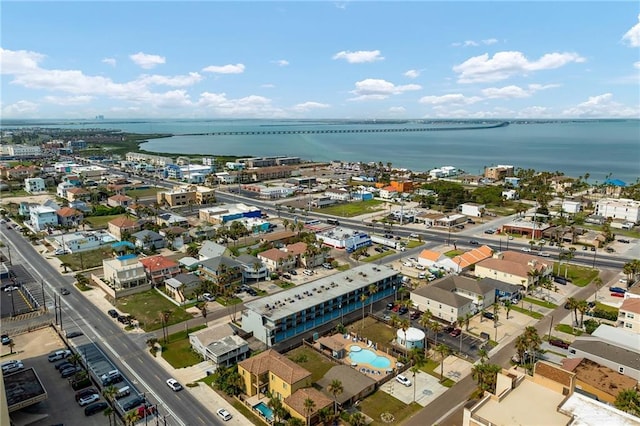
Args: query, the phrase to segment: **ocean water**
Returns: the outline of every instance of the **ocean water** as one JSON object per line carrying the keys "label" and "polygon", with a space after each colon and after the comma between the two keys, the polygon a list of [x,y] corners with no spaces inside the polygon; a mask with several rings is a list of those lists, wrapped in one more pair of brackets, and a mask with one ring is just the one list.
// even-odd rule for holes
{"label": "ocean water", "polygon": [[[206,135],[211,132],[310,129],[363,129],[404,127],[408,128],[445,126],[450,127],[457,125],[449,123],[426,123],[409,120],[403,123],[357,122],[334,120],[145,120],[105,120],[90,122],[51,122],[39,123],[42,127],[91,128],[117,129],[135,133],[168,133],[176,136],[151,140],[140,147],[145,150],[173,154],[188,154],[254,156],[288,155],[314,161],[327,161],[334,160],[390,163],[394,166],[423,171],[446,165],[454,166],[473,174],[481,174],[485,166],[506,164],[543,171],[560,171],[574,178],[589,173],[591,182],[602,182],[607,175],[631,183],[640,178],[640,120],[609,120],[536,122],[530,123],[512,122],[509,126],[489,129],[393,133],[355,133],[271,135]],[[8,123],[3,123],[4,128],[13,127]]]}

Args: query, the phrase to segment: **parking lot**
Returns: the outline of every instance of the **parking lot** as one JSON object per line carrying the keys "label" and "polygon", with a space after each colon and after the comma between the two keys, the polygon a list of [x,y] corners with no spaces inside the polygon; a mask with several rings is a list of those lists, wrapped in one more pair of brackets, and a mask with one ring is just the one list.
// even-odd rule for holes
{"label": "parking lot", "polygon": [[[54,367],[55,362],[48,362],[47,355],[55,350],[65,348],[64,343],[52,327],[47,327],[26,334],[13,336],[15,354],[3,357],[3,362],[12,359],[21,359],[26,369],[33,368],[47,393],[47,399],[36,404],[11,413],[11,417],[15,424],[29,423],[35,426],[49,426],[53,424],[85,425],[90,426],[102,426],[107,422],[102,412],[88,418],[84,414],[84,409],[75,402],[75,392],[66,379],[61,378],[59,373]],[[3,355],[9,351],[5,345],[2,349]]]}
{"label": "parking lot", "polygon": [[403,402],[409,404],[414,401],[414,390],[415,392],[415,402],[424,407],[434,400],[448,389],[438,383],[438,379],[435,377],[422,371],[418,372],[414,378],[412,373],[407,371],[403,374],[411,381],[411,386],[406,386],[394,380],[390,380],[381,386],[381,390],[389,394]]}
{"label": "parking lot", "polygon": [[43,291],[41,283],[37,282],[25,269],[22,265],[14,264],[9,267],[10,271],[10,278],[2,283],[2,292],[0,292],[0,307],[1,317],[15,316],[38,310],[43,304]]}

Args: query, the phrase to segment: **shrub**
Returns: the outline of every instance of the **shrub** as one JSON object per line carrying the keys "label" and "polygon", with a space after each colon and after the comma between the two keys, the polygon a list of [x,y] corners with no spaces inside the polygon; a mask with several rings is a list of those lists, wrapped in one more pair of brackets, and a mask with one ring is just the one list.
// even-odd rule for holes
{"label": "shrub", "polygon": [[599,318],[608,319],[606,320],[616,321],[618,317],[618,313],[616,309],[616,311],[609,311],[598,308],[595,308],[593,312],[593,316]]}
{"label": "shrub", "polygon": [[584,325],[586,333],[591,334],[595,331],[595,330],[600,324],[600,322],[593,319],[588,319],[584,321]]}

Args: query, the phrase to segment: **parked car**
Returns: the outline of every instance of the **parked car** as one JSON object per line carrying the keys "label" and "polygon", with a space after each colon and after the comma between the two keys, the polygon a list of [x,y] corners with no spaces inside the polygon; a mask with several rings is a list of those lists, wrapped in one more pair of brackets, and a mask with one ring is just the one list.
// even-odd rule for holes
{"label": "parked car", "polygon": [[554,276],[553,279],[554,282],[558,284],[565,285],[567,285],[568,281],[566,278],[558,276]]}
{"label": "parked car", "polygon": [[488,319],[493,320],[495,318],[493,313],[491,312],[483,312],[482,316]]}
{"label": "parked car", "polygon": [[79,390],[81,391],[76,392],[75,397],[76,401],[79,401],[80,399],[89,395],[95,394],[99,394],[99,393],[95,388],[91,387],[90,388]]}
{"label": "parked car", "polygon": [[202,296],[205,301],[211,302],[215,301],[215,297],[209,293],[204,293]]}
{"label": "parked car", "polygon": [[183,389],[182,385],[176,380],[172,378],[170,378],[166,380],[167,385],[175,392],[179,391]]}
{"label": "parked car", "polygon": [[447,326],[443,329],[444,333],[448,333],[447,334],[452,332],[455,328],[455,327],[450,325],[448,326]]}
{"label": "parked car", "polygon": [[408,308],[404,306],[401,306],[398,310],[398,314],[401,315],[403,315],[407,313],[408,312]]}
{"label": "parked car", "polygon": [[225,421],[231,420],[232,416],[227,410],[223,408],[219,408],[216,412],[219,417]]}
{"label": "parked car", "polygon": [[78,400],[78,404],[82,407],[90,404],[99,400],[100,398],[99,394],[95,393],[93,394],[85,395]]}
{"label": "parked car", "polygon": [[333,267],[330,263],[324,263],[322,264],[323,268],[330,270],[334,268]]}
{"label": "parked car", "polygon": [[479,245],[479,242],[476,240],[471,240],[470,239],[469,244],[474,245]]}
{"label": "parked car", "polygon": [[48,355],[48,360],[49,362],[53,362],[64,359],[71,355],[71,351],[69,350],[58,350],[53,352]]}
{"label": "parked car", "polygon": [[417,311],[413,311],[410,313],[410,317],[412,320],[416,320],[420,318],[421,314],[420,312],[416,310]]}
{"label": "parked car", "polygon": [[72,376],[81,371],[83,371],[81,367],[72,366],[64,369],[60,371],[61,378],[67,378]]}
{"label": "parked car", "polygon": [[138,396],[129,401],[128,401],[123,404],[122,403],[122,408],[126,411],[127,411],[134,408],[139,406],[145,402],[144,398],[142,396]]}
{"label": "parked car", "polygon": [[454,337],[458,337],[462,333],[461,329],[457,328],[456,328],[450,332],[450,336]]}
{"label": "parked car", "polygon": [[86,407],[85,408],[85,416],[90,416],[102,411],[104,411],[108,406],[107,402],[102,401],[98,401],[91,404]]}
{"label": "parked car", "polygon": [[605,250],[607,253],[611,253],[616,252],[614,251],[616,250],[611,247],[606,247]]}
{"label": "parked car", "polygon": [[492,229],[487,229],[489,230],[485,230],[484,233],[487,234],[493,234],[496,232]]}
{"label": "parked car", "polygon": [[283,274],[282,277],[283,278],[289,280],[291,279],[291,275],[287,274]]}
{"label": "parked car", "polygon": [[391,312],[392,311],[397,313],[399,311],[400,307],[400,305],[395,305],[391,308]]}
{"label": "parked car", "polygon": [[54,367],[55,369],[60,371],[66,368],[73,366],[73,364],[66,359],[64,359],[54,364]]}
{"label": "parked car", "polygon": [[549,344],[553,346],[562,348],[563,349],[568,349],[569,347],[569,343],[559,339],[551,339],[550,341],[549,339]]}
{"label": "parked car", "polygon": [[9,374],[23,369],[24,365],[21,360],[10,360],[12,361],[7,361],[1,364],[0,364],[3,376],[5,374]]}
{"label": "parked car", "polygon": [[394,303],[390,302],[388,304],[387,302],[386,309],[388,310],[392,310],[394,306]]}
{"label": "parked car", "polygon": [[630,242],[630,240],[628,239],[619,239],[617,240],[621,243],[629,244]]}
{"label": "parked car", "polygon": [[384,250],[380,247],[375,247],[374,250],[379,253],[382,253]]}
{"label": "parked car", "polygon": [[396,377],[396,381],[403,385],[408,387],[411,386],[411,381],[406,377],[402,375],[397,375]]}
{"label": "parked car", "polygon": [[2,334],[0,337],[0,338],[2,345],[9,345],[12,341],[8,334]]}
{"label": "parked car", "polygon": [[297,271],[296,270],[293,270],[289,271],[290,274],[294,276],[298,275],[297,274]]}
{"label": "parked car", "polygon": [[70,331],[72,332],[67,332],[65,336],[69,339],[81,336],[83,335],[83,333],[79,331]]}
{"label": "parked car", "polygon": [[609,288],[610,292],[614,293],[618,293],[622,294],[626,293],[627,290],[619,287],[611,287]]}
{"label": "parked car", "polygon": [[120,315],[117,317],[117,321],[121,323],[126,325],[130,324],[131,320],[131,317],[128,315]]}
{"label": "parked car", "polygon": [[115,309],[111,309],[107,311],[108,315],[113,318],[118,318],[119,314]]}
{"label": "parked car", "polygon": [[107,386],[112,384],[117,383],[123,380],[122,376],[118,370],[112,370],[108,372],[103,374],[100,378],[101,381],[103,386]]}
{"label": "parked car", "polygon": [[615,292],[617,293],[611,293],[611,296],[614,297],[624,298],[624,294],[623,293],[619,293]]}
{"label": "parked car", "polygon": [[69,295],[70,293],[70,291],[66,288],[62,287],[61,289],[60,287],[60,294],[63,295]]}

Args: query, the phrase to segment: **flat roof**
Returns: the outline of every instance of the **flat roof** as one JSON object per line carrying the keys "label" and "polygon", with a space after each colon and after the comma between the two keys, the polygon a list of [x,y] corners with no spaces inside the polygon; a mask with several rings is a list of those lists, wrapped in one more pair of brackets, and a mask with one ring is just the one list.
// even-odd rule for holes
{"label": "flat roof", "polygon": [[261,299],[246,303],[246,308],[259,314],[270,318],[275,321],[348,293],[378,281],[398,275],[399,272],[386,265],[373,265],[367,264],[342,272],[315,280]]}
{"label": "flat roof", "polygon": [[580,394],[576,392],[571,395],[564,404],[560,407],[560,411],[574,417],[571,426],[598,426],[602,425],[613,426],[638,426],[638,417],[626,413],[611,406]]}
{"label": "flat roof", "polygon": [[41,381],[33,368],[29,368],[5,375],[1,380],[4,380],[4,386],[8,410],[10,412],[27,407],[48,398],[47,393]]}
{"label": "flat roof", "polygon": [[567,425],[571,419],[569,415],[560,413],[556,410],[565,398],[562,394],[551,390],[530,380],[525,379],[500,402],[490,398],[474,413],[496,426],[505,426],[518,425],[522,426],[559,425]]}

